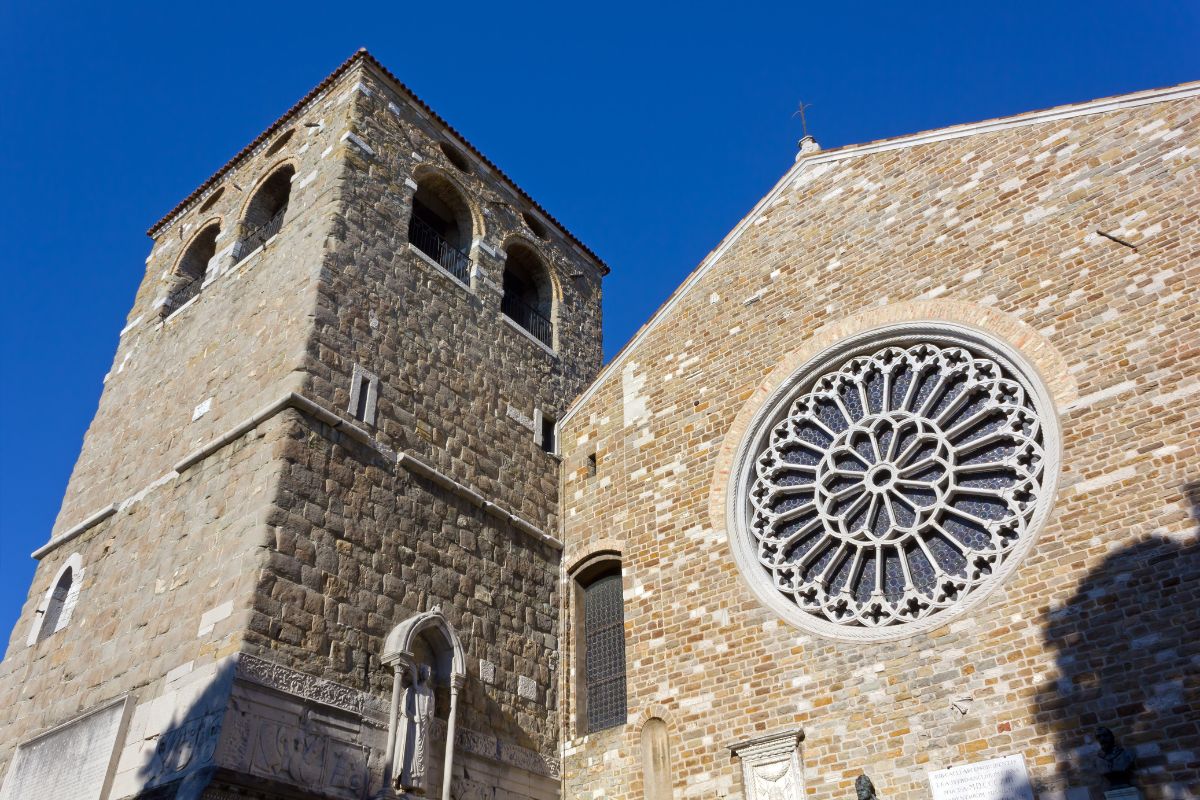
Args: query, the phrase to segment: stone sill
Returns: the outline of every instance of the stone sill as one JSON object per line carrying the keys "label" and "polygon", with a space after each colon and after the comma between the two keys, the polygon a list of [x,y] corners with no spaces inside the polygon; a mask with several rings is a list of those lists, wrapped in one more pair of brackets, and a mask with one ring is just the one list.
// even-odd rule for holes
{"label": "stone sill", "polygon": [[558,359],[559,357],[557,352],[542,342],[518,323],[502,312],[500,315],[504,322],[531,342],[544,351],[553,358]]}
{"label": "stone sill", "polygon": [[431,267],[443,276],[449,279],[456,285],[464,289],[471,294],[475,294],[473,287],[461,280],[443,267],[409,241],[407,245],[408,249],[415,254],[426,264]]}
{"label": "stone sill", "polygon": [[220,272],[213,278],[202,282],[200,291],[192,298],[171,313],[157,324],[156,328],[164,326],[172,321],[176,316],[202,298],[204,291],[210,286],[225,278],[243,270],[251,260],[262,253],[279,237],[278,233],[267,240],[260,246],[236,262],[227,269]]}

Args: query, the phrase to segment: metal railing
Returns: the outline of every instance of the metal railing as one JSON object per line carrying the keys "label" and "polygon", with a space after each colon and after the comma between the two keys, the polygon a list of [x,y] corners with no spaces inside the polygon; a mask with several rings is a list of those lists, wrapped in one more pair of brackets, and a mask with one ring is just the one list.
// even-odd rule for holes
{"label": "metal railing", "polygon": [[553,347],[553,327],[550,320],[533,307],[517,296],[513,294],[506,293],[502,298],[502,312],[548,347]]}
{"label": "metal railing", "polygon": [[162,316],[166,317],[198,295],[201,291],[203,280],[198,277],[192,277],[187,282],[176,286],[170,293],[167,300],[162,309]]}
{"label": "metal railing", "polygon": [[238,258],[244,258],[263,245],[280,231],[287,209],[286,204],[266,223],[256,228],[249,228],[239,243]]}
{"label": "metal railing", "polygon": [[467,254],[450,244],[430,225],[415,215],[410,218],[409,239],[412,244],[463,283],[469,285],[471,262]]}

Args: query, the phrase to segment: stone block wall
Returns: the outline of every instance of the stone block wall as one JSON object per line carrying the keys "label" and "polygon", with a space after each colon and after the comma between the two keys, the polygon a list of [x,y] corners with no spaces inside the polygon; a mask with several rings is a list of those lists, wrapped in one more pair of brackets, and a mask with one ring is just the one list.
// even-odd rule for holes
{"label": "stone block wall", "polygon": [[[600,263],[549,221],[540,237],[525,221],[525,213],[546,219],[492,167],[469,153],[460,139],[398,91],[388,77],[366,65],[349,79],[354,95],[353,121],[329,258],[321,275],[304,394],[341,413],[348,409],[356,367],[379,378],[374,419],[357,422],[371,439],[368,443],[343,437],[310,419],[292,431],[279,495],[268,521],[277,535],[248,635],[247,651],[281,665],[373,693],[383,702],[391,693],[391,671],[378,662],[384,638],[391,628],[416,613],[440,606],[464,643],[469,667],[458,722],[468,730],[557,766],[558,549],[528,528],[554,536],[557,526],[558,456],[545,452],[536,438],[538,415],[557,419],[595,373],[600,364]],[[409,244],[408,225],[416,186],[429,173],[455,184],[475,220],[470,280],[464,284]],[[557,292],[554,348],[545,348],[505,319],[500,308],[504,250],[515,239],[536,250],[550,271]],[[473,494],[474,501],[396,463],[397,454],[414,457]],[[453,165],[440,145],[446,143],[463,153],[469,168]],[[519,516],[526,526],[504,521],[503,513]],[[478,498],[504,511],[500,515],[481,506]]]}
{"label": "stone block wall", "polygon": [[[318,288],[317,329],[310,350],[311,393],[339,410],[347,408],[355,363],[380,378],[378,418],[371,431],[386,446],[415,453],[453,477],[540,526],[553,530],[557,508],[557,460],[538,446],[534,435],[538,413],[557,419],[597,372],[601,361],[600,301],[603,266],[514,190],[497,170],[468,152],[460,139],[396,91],[389,80],[365,66],[356,83],[353,128],[363,146],[347,149],[343,197],[331,234],[336,244]],[[410,244],[408,226],[416,186],[428,175],[450,182],[470,209],[473,230],[470,285],[461,283]],[[548,269],[556,296],[555,346],[552,351],[535,341],[500,312],[505,249],[515,241],[533,248]],[[455,166],[440,145],[454,147],[467,168]],[[543,221],[543,239],[523,219],[525,213]]]}
{"label": "stone block wall", "polygon": [[[350,97],[341,83],[318,95],[286,126],[234,166],[217,183],[159,229],[101,397],[70,480],[54,530],[57,536],[113,501],[120,502],[171,471],[182,458],[275,400],[282,390],[297,387],[312,327],[317,283],[338,192]],[[235,264],[236,231],[254,191],[277,167],[288,164],[295,168],[287,214],[278,235],[266,247]],[[210,270],[219,272],[192,301],[164,320],[159,305],[192,237],[215,220],[219,223],[218,256]],[[290,132],[290,137],[275,152],[270,151]]]}
{"label": "stone block wall", "polygon": [[[114,798],[152,791],[197,797],[219,768],[240,788],[270,793],[283,785],[334,798],[379,786],[392,674],[378,663],[384,635],[404,618],[439,605],[466,643],[469,675],[461,697],[459,795],[550,798],[557,784],[557,580],[557,458],[540,444],[541,419],[557,419],[600,366],[600,263],[473,150],[471,173],[454,177],[478,217],[469,285],[463,285],[408,245],[407,227],[417,166],[456,171],[440,144],[472,149],[362,52],[353,57],[154,232],[156,242],[55,528],[0,673],[1,775],[19,743],[127,693],[133,697],[110,779]],[[500,308],[504,249],[517,237],[545,260],[556,290],[557,335],[547,348],[504,318]],[[234,248],[248,200],[261,182],[283,163],[294,168],[289,204],[280,232],[260,249]],[[72,624],[40,644],[25,645],[30,624],[59,567],[73,555],[84,571]],[[222,227],[200,294],[164,317],[160,303],[190,239],[216,219]],[[355,419],[349,401],[355,367],[378,375],[378,398],[370,421]],[[313,742],[300,753],[283,753],[289,735]]]}
{"label": "stone block wall", "polygon": [[[1107,725],[1140,754],[1142,787],[1149,798],[1195,795],[1200,777],[1196,639],[1187,629],[1200,608],[1196,465],[1200,462],[1200,319],[1196,313],[1200,275],[1200,108],[1193,94],[1176,100],[1100,106],[1074,114],[1044,115],[806,156],[674,297],[650,329],[610,366],[562,426],[564,561],[568,570],[591,552],[617,550],[624,564],[629,724],[589,735],[576,722],[570,695],[563,702],[565,797],[642,797],[641,725],[654,716],[668,724],[675,797],[746,797],[731,745],[789,729],[804,730],[801,759],[805,798],[849,798],[861,770],[889,800],[928,798],[927,771],[1018,753],[1024,755],[1039,798],[1098,796],[1101,783],[1090,766],[1096,726]],[[920,319],[946,320],[983,329],[1023,353],[1049,386],[1062,428],[1061,476],[1051,516],[1032,552],[1002,587],[953,623],[897,642],[849,644],[800,631],[756,600],[733,561],[724,520],[728,471],[748,415],[792,368],[846,336],[878,325]],[[564,693],[579,669],[566,639],[561,680]],[[570,592],[563,591],[565,619],[571,619]]]}
{"label": "stone block wall", "polygon": [[[276,453],[285,430],[270,422],[153,491],[44,557],[0,670],[0,772],[5,774],[17,744],[126,694],[134,696],[136,728],[125,745],[133,762],[125,767],[131,780],[142,774],[158,737],[181,723],[192,703],[177,691],[185,682],[205,691],[207,683],[195,679],[212,672],[216,663],[241,649],[265,547],[263,520],[283,467]],[[70,624],[42,641],[25,644],[38,607],[60,565],[76,553],[82,568],[82,583]]]}

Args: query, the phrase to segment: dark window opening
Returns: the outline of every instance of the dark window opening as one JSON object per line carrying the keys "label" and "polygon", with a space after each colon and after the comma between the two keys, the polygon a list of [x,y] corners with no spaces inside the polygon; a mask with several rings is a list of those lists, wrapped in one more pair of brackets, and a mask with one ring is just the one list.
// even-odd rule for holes
{"label": "dark window opening", "polygon": [[587,477],[594,477],[597,473],[598,466],[597,455],[596,453],[590,453],[587,458]]}
{"label": "dark window opening", "polygon": [[522,212],[523,219],[529,229],[539,238],[544,240],[549,238],[549,234],[545,226],[529,212]]}
{"label": "dark window opening", "polygon": [[593,580],[583,588],[584,667],[586,687],[586,713],[587,733],[625,724],[627,716],[625,651],[622,579],[619,567]]}
{"label": "dark window opening", "polygon": [[162,313],[164,317],[176,310],[194,297],[200,292],[209,264],[216,252],[216,240],[220,230],[219,225],[213,224],[201,231],[192,241],[178,263],[171,277],[171,286],[168,292],[166,301],[162,307]]}
{"label": "dark window opening", "polygon": [[361,375],[358,390],[357,404],[354,415],[358,420],[366,421],[368,412],[369,399],[371,388],[371,381],[369,377]]}
{"label": "dark window opening", "polygon": [[553,298],[549,275],[539,258],[529,250],[520,246],[514,246],[508,250],[503,277],[502,312],[548,347],[553,347],[553,325],[551,321]]}
{"label": "dark window opening", "polygon": [[239,256],[244,257],[263,245],[281,230],[290,199],[291,181],[295,171],[292,166],[286,165],[275,172],[262,184],[248,205],[245,217],[242,222],[242,235],[239,246]]}
{"label": "dark window opening", "polygon": [[220,187],[207,199],[206,199],[199,209],[200,214],[209,210],[220,200],[224,193],[224,187]]}
{"label": "dark window opening", "polygon": [[543,415],[541,421],[541,449],[548,453],[555,453],[557,449],[557,445],[555,436],[556,430],[556,422],[553,418]]}
{"label": "dark window opening", "polygon": [[459,149],[448,143],[442,142],[439,147],[450,163],[457,169],[468,174],[472,172],[470,163],[466,157]]}
{"label": "dark window opening", "polygon": [[468,255],[471,239],[471,230],[468,213],[465,206],[449,186],[431,178],[421,184],[414,195],[408,234],[409,240],[413,245],[464,284],[469,284],[471,263]]}
{"label": "dark window opening", "polygon": [[72,568],[67,568],[59,579],[52,592],[37,636],[37,641],[42,641],[54,633],[58,626],[72,586],[73,579]]}
{"label": "dark window opening", "polygon": [[294,129],[290,129],[284,133],[274,142],[266,152],[265,156],[269,157],[281,151],[287,144],[294,134]]}

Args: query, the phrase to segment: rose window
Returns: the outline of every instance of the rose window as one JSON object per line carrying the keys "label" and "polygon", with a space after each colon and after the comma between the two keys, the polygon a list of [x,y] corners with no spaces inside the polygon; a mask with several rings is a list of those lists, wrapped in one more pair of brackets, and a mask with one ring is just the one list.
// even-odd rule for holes
{"label": "rose window", "polygon": [[812,379],[802,377],[764,423],[746,459],[742,482],[743,544],[760,590],[765,588],[791,619],[816,631],[855,638],[885,638],[938,624],[1009,571],[1028,547],[1044,510],[1046,458],[1043,393],[1006,357],[976,344],[930,336],[826,360]]}

